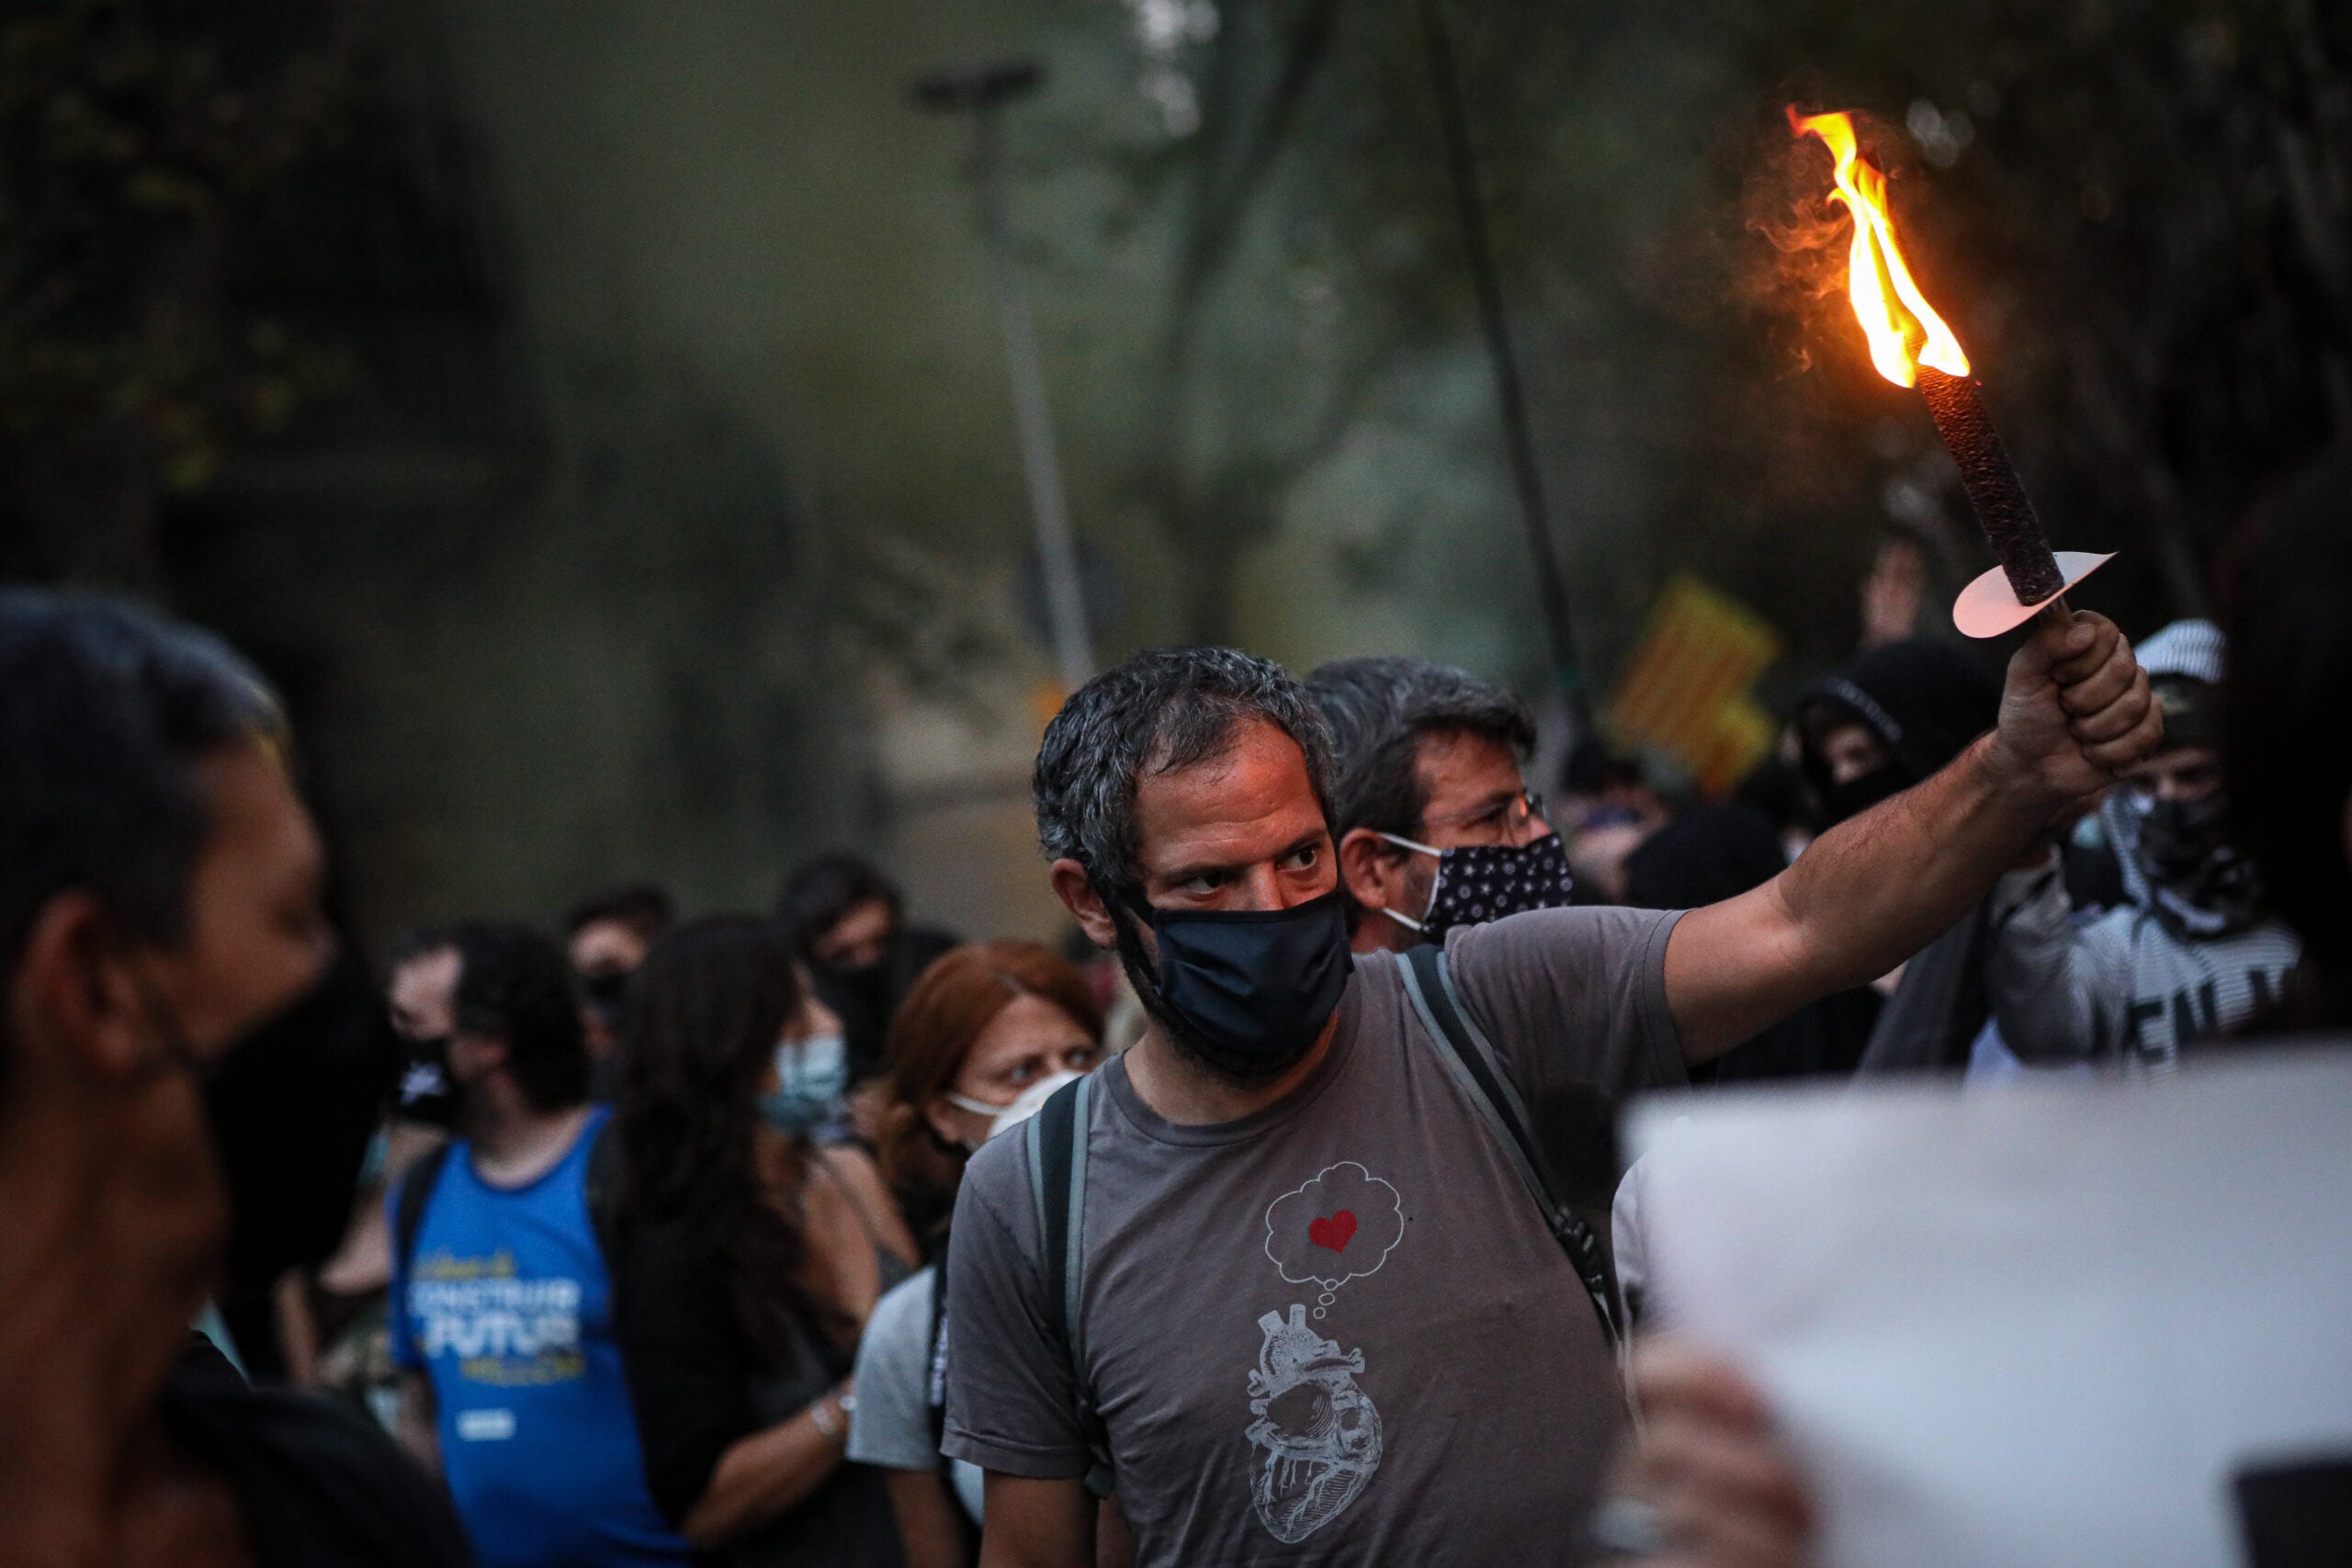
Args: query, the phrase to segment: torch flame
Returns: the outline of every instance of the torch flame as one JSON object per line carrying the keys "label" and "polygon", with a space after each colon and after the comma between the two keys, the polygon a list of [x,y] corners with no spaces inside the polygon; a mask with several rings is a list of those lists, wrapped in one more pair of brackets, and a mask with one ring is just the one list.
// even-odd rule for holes
{"label": "torch flame", "polygon": [[1874,366],[1886,379],[1901,386],[1914,386],[1921,365],[1963,378],[1969,374],[1969,362],[1951,330],[1928,303],[1912,277],[1894,236],[1883,173],[1860,155],[1851,117],[1842,112],[1800,117],[1792,106],[1787,113],[1795,135],[1816,134],[1835,156],[1835,197],[1848,208],[1856,220],[1849,250],[1848,289],[1851,305],[1867,338]]}

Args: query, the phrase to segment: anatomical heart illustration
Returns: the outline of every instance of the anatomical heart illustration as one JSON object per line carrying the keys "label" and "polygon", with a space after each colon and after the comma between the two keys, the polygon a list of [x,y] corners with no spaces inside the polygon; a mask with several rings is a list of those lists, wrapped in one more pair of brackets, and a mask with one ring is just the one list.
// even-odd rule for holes
{"label": "anatomical heart illustration", "polygon": [[1258,1319],[1265,1338],[1249,1383],[1253,1423],[1245,1434],[1261,1453],[1252,1490],[1255,1510],[1267,1529],[1286,1545],[1298,1543],[1334,1517],[1357,1497],[1380,1466],[1383,1426],[1376,1407],[1355,1380],[1365,1368],[1362,1350],[1345,1351],[1307,1325],[1305,1304],[1293,1303],[1287,1319],[1271,1311]]}

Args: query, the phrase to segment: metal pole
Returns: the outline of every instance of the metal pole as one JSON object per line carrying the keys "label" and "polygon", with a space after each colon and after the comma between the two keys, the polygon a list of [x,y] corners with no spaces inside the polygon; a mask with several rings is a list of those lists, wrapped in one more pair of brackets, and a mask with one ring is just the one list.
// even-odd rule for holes
{"label": "metal pole", "polygon": [[982,222],[1008,363],[1025,478],[1044,583],[1048,628],[1061,682],[1073,692],[1093,674],[1095,663],[1034,321],[1007,220],[1009,197],[997,112],[1003,100],[1034,88],[1041,78],[1034,66],[1016,64],[941,73],[917,85],[917,98],[927,107],[969,111]]}

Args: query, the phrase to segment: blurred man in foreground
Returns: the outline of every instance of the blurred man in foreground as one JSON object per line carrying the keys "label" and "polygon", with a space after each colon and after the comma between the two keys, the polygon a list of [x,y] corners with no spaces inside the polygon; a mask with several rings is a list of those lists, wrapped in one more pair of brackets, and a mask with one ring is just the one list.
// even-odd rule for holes
{"label": "blurred man in foreground", "polygon": [[2341,450],[2305,473],[2255,520],[2231,575],[2230,658],[2222,741],[2226,785],[2234,807],[2235,838],[2250,856],[2270,904],[2303,943],[2301,960],[2280,1006],[2261,1021],[2268,1028],[2352,1030],[2352,450]]}
{"label": "blurred man in foreground", "polygon": [[254,671],[218,640],[126,603],[25,590],[0,592],[0,1561],[17,1568],[148,1564],[462,1564],[467,1553],[446,1503],[362,1416],[322,1402],[254,1389],[186,1326],[228,1272],[260,1280],[323,1256],[339,1234],[390,1067],[375,1001],[356,965],[337,958],[320,908],[321,846],[288,775],[284,725],[276,699]]}

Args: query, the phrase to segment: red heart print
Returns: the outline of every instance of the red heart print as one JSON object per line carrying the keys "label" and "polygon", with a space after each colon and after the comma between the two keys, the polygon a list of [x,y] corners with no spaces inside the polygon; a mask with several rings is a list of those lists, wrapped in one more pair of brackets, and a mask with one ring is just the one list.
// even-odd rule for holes
{"label": "red heart print", "polygon": [[1312,1220],[1307,1229],[1312,1245],[1339,1253],[1343,1252],[1358,1228],[1358,1221],[1351,1210],[1341,1209],[1330,1216]]}

